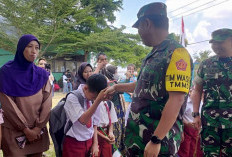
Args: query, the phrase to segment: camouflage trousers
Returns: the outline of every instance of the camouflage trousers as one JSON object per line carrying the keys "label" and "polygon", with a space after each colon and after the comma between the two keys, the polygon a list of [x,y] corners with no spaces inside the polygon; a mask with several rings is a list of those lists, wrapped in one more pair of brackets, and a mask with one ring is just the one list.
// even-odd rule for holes
{"label": "camouflage trousers", "polygon": [[202,144],[204,155],[204,157],[232,157],[232,128],[226,129],[221,129],[213,127],[203,127],[201,134],[202,138]]}
{"label": "camouflage trousers", "polygon": [[[145,113],[141,112],[137,114],[132,112],[130,112],[126,129],[125,146],[126,144],[126,155],[124,156],[131,157],[143,157],[144,150],[146,145],[150,140],[153,134],[155,129],[157,126],[159,122],[159,120],[155,120],[151,118],[150,117],[148,113]],[[181,123],[177,122],[179,123],[175,123],[173,127],[162,141],[161,145],[161,149],[159,155],[159,157],[175,157],[177,156],[177,152],[180,146],[182,128]]]}

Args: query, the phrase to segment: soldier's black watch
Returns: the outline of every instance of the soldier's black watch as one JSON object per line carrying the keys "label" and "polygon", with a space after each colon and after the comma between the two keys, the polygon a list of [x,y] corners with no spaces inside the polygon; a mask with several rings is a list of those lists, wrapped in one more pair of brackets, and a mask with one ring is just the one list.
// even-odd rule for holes
{"label": "soldier's black watch", "polygon": [[162,140],[161,140],[156,136],[152,136],[150,140],[153,144],[160,144]]}
{"label": "soldier's black watch", "polygon": [[192,117],[194,117],[194,118],[198,116],[200,116],[199,112],[192,112]]}

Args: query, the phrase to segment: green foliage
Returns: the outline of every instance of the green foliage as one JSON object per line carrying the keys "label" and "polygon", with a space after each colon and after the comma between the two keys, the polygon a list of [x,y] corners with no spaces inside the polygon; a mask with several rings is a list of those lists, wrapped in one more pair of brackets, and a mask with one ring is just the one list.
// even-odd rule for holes
{"label": "green foliage", "polygon": [[114,14],[115,11],[120,11],[118,10],[122,9],[122,0],[81,0],[81,6],[85,7],[91,5],[93,6],[93,12],[90,14],[94,17],[95,17],[98,24],[98,26],[100,29],[108,27],[107,22],[113,23],[116,19],[115,15]]}
{"label": "green foliage", "polygon": [[193,56],[193,58],[194,58],[196,62],[200,63],[204,60],[209,58],[209,57],[212,52],[210,50],[207,50],[199,52],[199,54],[195,53]]}
{"label": "green foliage", "polygon": [[129,63],[134,63],[138,68],[141,64],[142,60],[150,50],[150,49],[141,45],[141,40],[139,36],[140,35],[136,35],[127,33],[122,33],[122,32],[125,28],[125,26],[123,26],[119,29],[116,28],[112,29],[105,29],[103,32],[99,33],[93,33],[86,37],[84,42],[82,46],[87,50],[91,52],[103,52],[110,58],[114,60],[113,64],[118,65],[125,66]]}
{"label": "green foliage", "polygon": [[0,48],[5,48],[3,49],[7,50],[11,52],[14,52],[16,48],[16,44],[14,43],[18,42],[16,40],[18,39],[14,38],[16,37],[10,36],[3,31],[2,30],[1,26],[0,29],[0,43],[1,47]]}
{"label": "green foliage", "polygon": [[42,45],[40,56],[50,56],[51,58],[73,56],[77,51],[84,50],[86,57],[89,52],[99,53],[100,52],[105,52],[108,56],[114,60],[114,64],[116,64],[124,66],[129,63],[133,63],[139,66],[149,49],[141,45],[140,36],[121,32],[126,28],[123,25],[120,29],[112,27],[109,23],[114,22],[116,18],[113,12],[120,10],[122,5],[122,0],[44,0],[0,0],[0,15],[3,19],[0,23],[0,39],[1,48],[14,52],[16,47],[18,38],[23,34],[32,34],[39,38]]}
{"label": "green foliage", "polygon": [[[171,33],[170,32],[169,37],[175,40],[179,43],[180,43],[180,35],[179,34]],[[185,46],[189,45],[188,44],[188,40],[186,38],[185,40]]]}
{"label": "green foliage", "polygon": [[211,53],[213,53],[209,50],[207,50],[199,52],[199,54],[195,53],[193,56],[194,60],[195,60],[194,65],[194,76],[197,76],[197,71],[201,62],[204,61],[204,60],[209,58]]}

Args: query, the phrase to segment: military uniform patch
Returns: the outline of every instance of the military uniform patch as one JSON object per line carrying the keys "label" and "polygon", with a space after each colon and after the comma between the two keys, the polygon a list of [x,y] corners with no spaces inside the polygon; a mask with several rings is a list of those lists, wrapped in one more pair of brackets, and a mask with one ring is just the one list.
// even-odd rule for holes
{"label": "military uniform patch", "polygon": [[188,93],[190,88],[191,82],[190,84],[191,78],[191,60],[190,56],[187,51],[183,48],[176,48],[171,57],[171,61],[170,62],[166,73],[166,77],[165,82],[167,92],[168,91],[181,91],[187,93]]}
{"label": "military uniform patch", "polygon": [[180,60],[176,62],[176,66],[177,70],[186,71],[187,65],[187,63],[182,59],[180,59]]}

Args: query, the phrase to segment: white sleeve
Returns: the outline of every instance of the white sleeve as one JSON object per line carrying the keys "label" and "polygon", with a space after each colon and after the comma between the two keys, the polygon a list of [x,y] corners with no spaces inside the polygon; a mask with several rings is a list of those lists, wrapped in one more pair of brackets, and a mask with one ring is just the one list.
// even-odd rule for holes
{"label": "white sleeve", "polygon": [[100,115],[101,117],[100,110],[100,106],[99,104],[94,114],[93,115],[93,125],[95,125],[99,126],[100,122]]}
{"label": "white sleeve", "polygon": [[111,119],[111,123],[114,123],[118,121],[117,115],[115,109],[114,104],[111,100],[111,108],[110,113]]}
{"label": "white sleeve", "polygon": [[64,74],[63,76],[63,82],[68,82],[66,80],[67,78]]}
{"label": "white sleeve", "polygon": [[79,102],[78,98],[76,98],[78,97],[72,94],[71,94],[69,95],[68,96],[66,102],[64,106],[65,111],[68,119],[69,119],[73,122],[71,123],[74,123],[81,117],[84,112],[84,110],[80,103]]}

